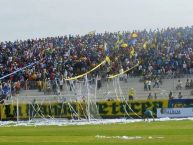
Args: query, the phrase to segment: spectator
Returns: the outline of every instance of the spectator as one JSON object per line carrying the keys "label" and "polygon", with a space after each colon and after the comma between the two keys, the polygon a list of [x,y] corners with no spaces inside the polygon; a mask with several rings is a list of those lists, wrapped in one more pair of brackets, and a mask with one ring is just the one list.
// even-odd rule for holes
{"label": "spectator", "polygon": [[187,80],[185,86],[186,89],[190,89],[190,83],[188,78]]}
{"label": "spectator", "polygon": [[145,80],[144,83],[144,91],[148,91],[148,80]]}
{"label": "spectator", "polygon": [[177,90],[181,90],[182,88],[182,83],[179,79],[176,87]]}
{"label": "spectator", "polygon": [[150,93],[152,92],[150,92],[147,98],[147,100],[152,100],[153,98],[152,94]]}
{"label": "spectator", "polygon": [[19,94],[20,90],[20,82],[18,80],[15,84],[15,90],[16,94]]}
{"label": "spectator", "polygon": [[0,99],[2,96],[3,90],[2,89],[2,85],[0,81]]}
{"label": "spectator", "polygon": [[60,87],[60,91],[63,91],[63,87],[64,83],[63,77],[61,76],[59,81]]}
{"label": "spectator", "polygon": [[98,76],[97,79],[97,89],[100,89],[102,87],[101,76]]}
{"label": "spectator", "polygon": [[148,90],[151,91],[151,80],[148,80],[148,84],[147,82],[148,86]]}
{"label": "spectator", "polygon": [[37,82],[37,86],[39,91],[42,91],[43,87],[42,81],[38,80]]}
{"label": "spectator", "polygon": [[9,94],[10,96],[11,90],[10,86],[6,83],[4,83],[2,87],[2,97],[0,98],[5,99],[9,98],[8,97]]}
{"label": "spectator", "polygon": [[173,99],[174,98],[171,90],[169,94],[169,99]]}
{"label": "spectator", "polygon": [[180,99],[183,97],[181,93],[182,92],[179,92],[178,97]]}
{"label": "spectator", "polygon": [[190,88],[193,89],[193,80],[191,78],[190,84]]}
{"label": "spectator", "polygon": [[135,92],[134,88],[129,88],[128,93],[129,100],[134,100]]}
{"label": "spectator", "polygon": [[154,82],[153,88],[155,88],[156,85],[158,89],[159,87],[159,80],[156,76],[155,80],[155,84]]}
{"label": "spectator", "polygon": [[154,98],[156,101],[157,97],[157,93],[154,94]]}

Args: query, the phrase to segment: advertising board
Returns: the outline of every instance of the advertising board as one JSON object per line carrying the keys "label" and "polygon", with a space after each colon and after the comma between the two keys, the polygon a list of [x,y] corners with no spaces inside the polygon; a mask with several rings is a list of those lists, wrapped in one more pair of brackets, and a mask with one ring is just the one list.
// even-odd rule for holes
{"label": "advertising board", "polygon": [[193,108],[157,108],[157,118],[165,118],[163,117],[176,118],[189,117],[193,117]]}

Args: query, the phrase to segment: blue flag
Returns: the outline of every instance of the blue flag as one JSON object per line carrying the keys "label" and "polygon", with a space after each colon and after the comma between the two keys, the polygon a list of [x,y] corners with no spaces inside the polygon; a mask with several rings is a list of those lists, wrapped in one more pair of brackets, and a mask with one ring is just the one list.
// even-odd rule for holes
{"label": "blue flag", "polygon": [[129,39],[128,45],[135,45],[137,41],[137,39],[135,38],[130,40]]}

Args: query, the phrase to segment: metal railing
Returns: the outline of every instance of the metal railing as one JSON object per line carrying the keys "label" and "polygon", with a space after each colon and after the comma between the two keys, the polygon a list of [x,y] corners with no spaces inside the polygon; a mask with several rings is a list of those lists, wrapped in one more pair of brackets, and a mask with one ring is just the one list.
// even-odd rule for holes
{"label": "metal railing", "polygon": [[[137,76],[133,77],[124,75],[119,79],[120,88],[115,80],[108,80],[103,77],[100,81],[100,86],[98,86],[99,80],[96,87],[96,80],[92,79],[88,81],[89,85],[89,90],[91,95],[96,95],[96,100],[105,99],[105,100],[112,99],[116,99],[121,96],[123,96],[128,100],[128,88],[134,88],[135,90],[134,100],[139,99],[148,99],[149,94],[152,93],[150,99],[170,99],[169,96],[170,92],[172,92],[172,97],[176,99],[181,91],[182,98],[193,98],[193,75],[188,74],[182,74],[178,76],[173,75],[169,74],[169,75],[156,76],[146,77],[141,77]],[[2,99],[9,99],[11,95],[13,98],[17,94],[21,96],[48,96],[53,95],[60,96],[58,95],[65,96],[72,96],[73,100],[81,96],[86,96],[88,92],[88,88],[86,87],[86,83],[83,78],[82,80],[70,81],[63,81],[63,84],[59,81],[52,80],[42,81],[20,81],[20,88],[16,88],[15,83],[11,82],[11,94],[6,97],[4,95]],[[151,80],[150,89],[145,89],[145,80]],[[155,85],[155,78],[159,79],[158,85]],[[180,84],[179,82],[180,79]]]}

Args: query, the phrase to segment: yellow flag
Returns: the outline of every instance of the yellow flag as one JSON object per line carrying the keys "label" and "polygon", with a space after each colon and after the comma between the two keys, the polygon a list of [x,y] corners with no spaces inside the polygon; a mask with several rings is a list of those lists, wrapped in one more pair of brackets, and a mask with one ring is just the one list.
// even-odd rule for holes
{"label": "yellow flag", "polygon": [[106,61],[110,66],[110,59],[107,55],[105,59]]}
{"label": "yellow flag", "polygon": [[133,38],[139,37],[138,36],[138,34],[134,32],[131,34],[132,39]]}
{"label": "yellow flag", "polygon": [[134,56],[135,52],[134,48],[132,47],[131,46],[130,57]]}
{"label": "yellow flag", "polygon": [[124,43],[120,45],[122,46],[120,47],[124,48],[128,47],[128,44],[126,43]]}
{"label": "yellow flag", "polygon": [[151,48],[156,48],[156,44],[153,42],[152,41]]}
{"label": "yellow flag", "polygon": [[145,41],[143,45],[143,49],[147,49],[147,41]]}
{"label": "yellow flag", "polygon": [[120,47],[118,46],[125,42],[122,41],[124,40],[119,37],[120,38],[116,41],[115,46],[116,49]]}
{"label": "yellow flag", "polygon": [[88,32],[88,35],[94,35],[96,32],[96,30]]}

